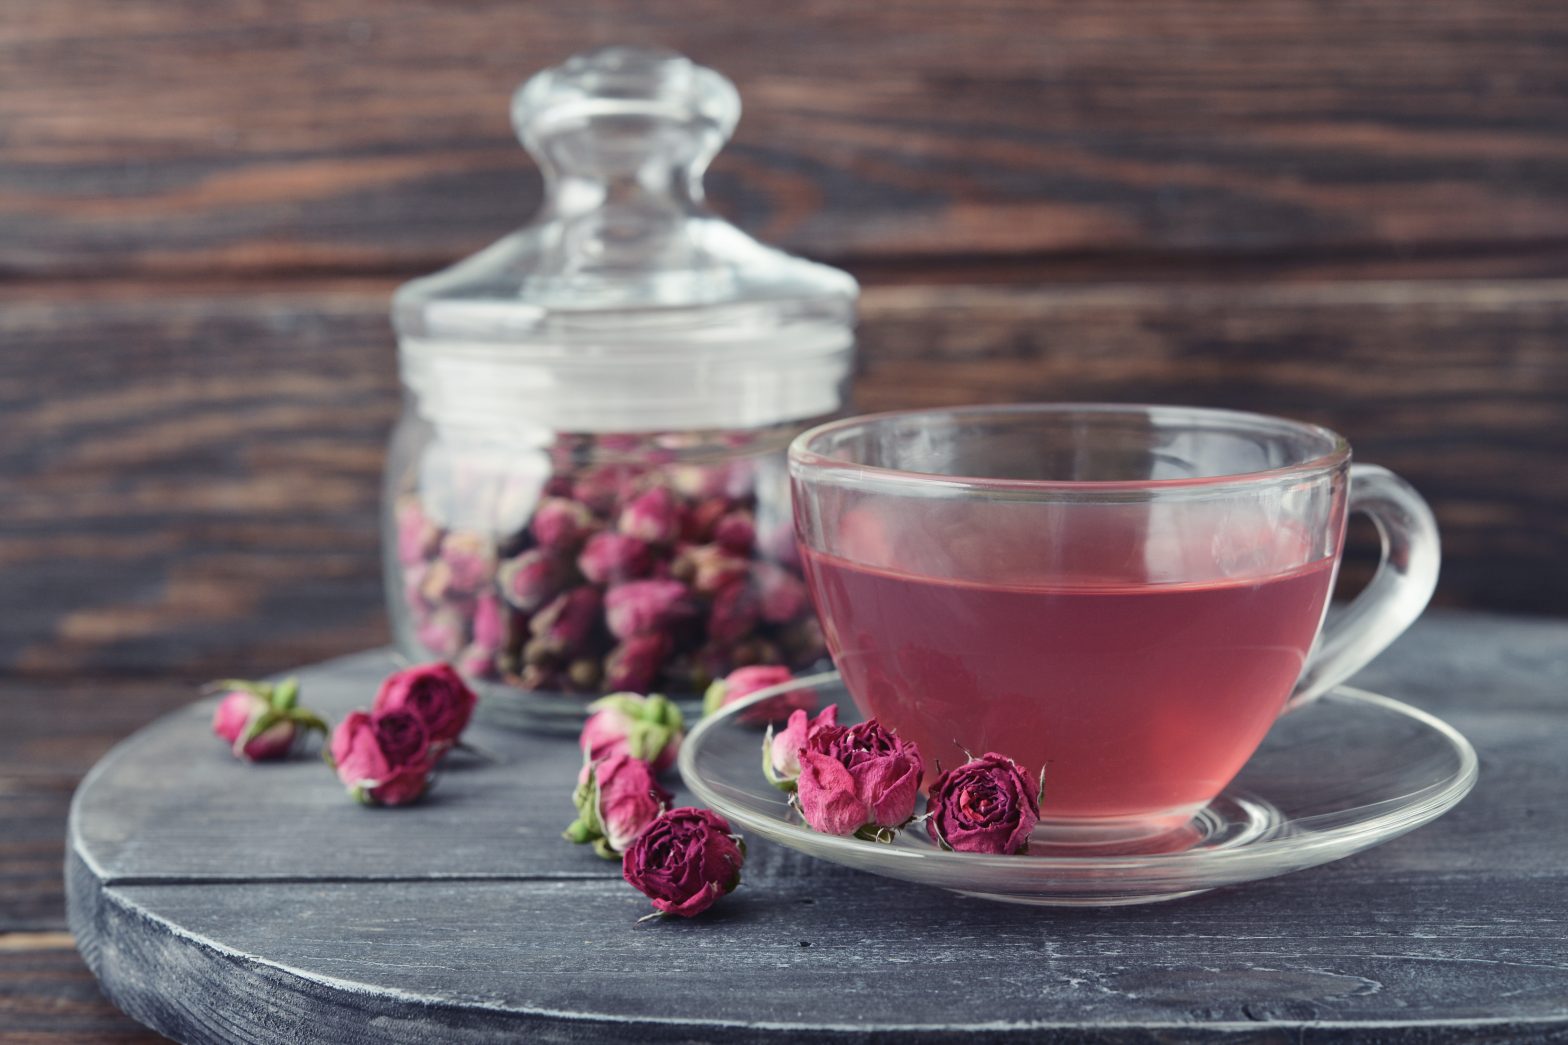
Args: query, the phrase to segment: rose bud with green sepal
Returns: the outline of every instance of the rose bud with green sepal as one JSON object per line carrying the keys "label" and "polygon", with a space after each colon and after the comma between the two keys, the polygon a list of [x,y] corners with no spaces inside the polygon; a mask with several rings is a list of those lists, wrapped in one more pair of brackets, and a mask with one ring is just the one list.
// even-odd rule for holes
{"label": "rose bud with green sepal", "polygon": [[616,752],[602,759],[585,762],[573,799],[579,816],[563,833],[564,838],[578,844],[592,843],[597,854],[608,859],[618,858],[654,821],[674,798],[659,785],[649,764],[624,752]]}
{"label": "rose bud with green sepal", "polygon": [[595,761],[620,751],[647,762],[657,771],[663,771],[673,765],[684,736],[684,722],[679,707],[659,693],[643,696],[628,692],[611,694],[588,705],[589,715],[580,734],[579,743],[587,759]]}
{"label": "rose bud with green sepal", "polygon": [[243,680],[225,680],[208,687],[223,693],[213,717],[213,733],[227,743],[235,757],[252,762],[282,759],[289,754],[300,737],[314,731],[326,733],[327,725],[318,715],[297,705],[300,688],[297,678],[288,678],[276,684]]}
{"label": "rose bud with green sepal", "polygon": [[351,796],[365,805],[399,806],[411,803],[423,795],[428,788],[436,762],[425,728],[418,716],[409,711],[392,711],[374,716],[361,710],[349,714],[334,730],[327,760]]}
{"label": "rose bud with green sepal", "polygon": [[794,792],[800,772],[800,753],[812,736],[825,729],[837,726],[837,705],[830,704],[813,718],[808,718],[808,712],[799,708],[791,712],[786,727],[775,735],[771,725],[764,738],[763,751],[764,774],[771,785],[785,792]]}
{"label": "rose bud with green sepal", "polygon": [[[724,706],[735,703],[763,690],[790,682],[794,677],[788,668],[780,665],[756,665],[737,669],[711,684],[704,695],[704,714],[712,714]],[[739,713],[739,720],[754,724],[761,724],[784,719],[798,710],[809,714],[817,708],[818,699],[815,690],[797,689],[771,697]]]}
{"label": "rose bud with green sepal", "polygon": [[924,767],[917,745],[905,742],[873,719],[853,726],[825,728],[810,736],[800,753],[800,774],[797,780],[796,802],[806,823],[819,832],[886,842],[912,818]]}
{"label": "rose bud with green sepal", "polygon": [[941,774],[929,789],[926,824],[930,838],[945,850],[1011,855],[1026,852],[1031,831],[1038,821],[1044,786],[1043,776],[1033,780],[1016,761],[997,753],[987,753]]}
{"label": "rose bud with green sepal", "polygon": [[708,810],[685,807],[665,812],[652,823],[625,852],[623,859],[623,878],[649,898],[660,914],[691,918],[712,906],[721,896],[734,890],[739,884],[745,857],[745,844],[724,818]]}

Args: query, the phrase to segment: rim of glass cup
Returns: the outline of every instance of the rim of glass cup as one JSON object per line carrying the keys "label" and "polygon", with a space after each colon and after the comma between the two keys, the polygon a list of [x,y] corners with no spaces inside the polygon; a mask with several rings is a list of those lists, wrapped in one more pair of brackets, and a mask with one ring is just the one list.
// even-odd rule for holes
{"label": "rim of glass cup", "polygon": [[[896,410],[854,416],[820,424],[798,435],[790,444],[788,455],[792,475],[851,472],[857,480],[882,481],[886,484],[1045,494],[1158,493],[1162,491],[1208,492],[1281,480],[1295,480],[1327,474],[1349,462],[1352,450],[1346,438],[1323,426],[1265,414],[1219,408],[1127,403],[1024,403]],[[1105,480],[1020,479],[921,472],[865,464],[811,448],[819,439],[851,429],[919,417],[944,418],[1088,414],[1100,415],[1118,413],[1147,415],[1157,423],[1175,426],[1198,421],[1250,430],[1264,429],[1317,439],[1327,448],[1323,452],[1299,462],[1267,469],[1218,475],[1163,479]]]}

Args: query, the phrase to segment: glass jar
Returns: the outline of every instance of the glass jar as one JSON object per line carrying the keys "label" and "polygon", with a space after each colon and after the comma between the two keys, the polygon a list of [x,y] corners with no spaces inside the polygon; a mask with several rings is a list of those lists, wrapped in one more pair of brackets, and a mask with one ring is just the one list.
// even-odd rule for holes
{"label": "glass jar", "polygon": [[397,647],[410,660],[446,659],[491,693],[510,689],[548,700],[618,691],[699,693],[711,679],[750,663],[807,668],[824,657],[823,641],[799,574],[783,451],[795,433],[844,409],[852,363],[856,283],[847,274],[765,247],[705,209],[700,176],[739,118],[739,96],[724,77],[668,52],[608,47],[578,56],[527,81],[514,100],[514,124],[545,174],[545,199],[533,222],[469,259],[399,288],[393,306],[405,403],[388,461],[384,543],[388,605]]}

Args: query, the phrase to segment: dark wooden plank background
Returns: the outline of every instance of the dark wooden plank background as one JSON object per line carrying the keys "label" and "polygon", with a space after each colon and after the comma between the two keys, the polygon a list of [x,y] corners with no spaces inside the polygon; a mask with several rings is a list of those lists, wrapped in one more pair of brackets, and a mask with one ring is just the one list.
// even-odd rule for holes
{"label": "dark wooden plank background", "polygon": [[540,185],[507,126],[507,95],[531,71],[599,42],[665,43],[726,71],[740,85],[747,113],[708,181],[717,207],[763,237],[851,269],[866,283],[862,406],[1038,398],[1144,399],[1254,407],[1325,421],[1418,484],[1434,502],[1447,540],[1442,603],[1568,614],[1568,6],[1548,0],[1096,0],[744,4],[704,0],[11,0],[0,7],[0,706],[10,735],[0,738],[0,1039],[130,1040],[71,957],[58,900],[61,822],[73,782],[108,744],[212,674],[265,672],[383,642],[374,517],[383,441],[397,406],[393,343],[384,316],[391,287],[474,249],[526,218]]}

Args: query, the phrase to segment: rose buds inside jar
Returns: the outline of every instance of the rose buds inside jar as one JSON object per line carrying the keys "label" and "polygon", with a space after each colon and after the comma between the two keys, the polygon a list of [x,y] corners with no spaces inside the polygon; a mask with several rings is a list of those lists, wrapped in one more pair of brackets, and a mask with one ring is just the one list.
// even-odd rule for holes
{"label": "rose buds inside jar", "polygon": [[[739,119],[739,99],[728,79],[670,52],[616,47],[587,52],[532,78],[511,106],[519,136],[554,175],[546,180],[547,199],[530,225],[468,260],[399,288],[393,306],[406,404],[389,454],[385,530],[387,598],[397,645],[409,661],[446,660],[471,681],[556,694],[593,696],[620,691],[700,695],[712,681],[751,666],[810,669],[826,655],[793,544],[785,447],[802,429],[843,411],[853,362],[856,283],[847,274],[764,247],[706,210],[699,190],[702,168]],[[647,170],[671,172],[668,181],[648,181]]]}

